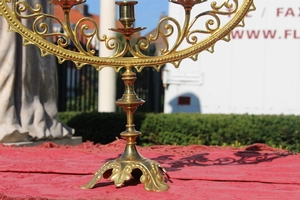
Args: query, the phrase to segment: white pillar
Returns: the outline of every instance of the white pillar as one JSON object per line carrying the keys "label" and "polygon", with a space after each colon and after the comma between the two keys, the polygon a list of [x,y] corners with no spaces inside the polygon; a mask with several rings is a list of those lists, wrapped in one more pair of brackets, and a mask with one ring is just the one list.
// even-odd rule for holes
{"label": "white pillar", "polygon": [[[116,104],[115,106],[116,96],[116,73],[111,67],[106,67],[99,72],[99,78],[98,101],[98,112],[115,112]],[[116,24],[116,9],[115,0],[101,0],[100,7],[100,35],[106,34],[108,36],[112,36],[117,34],[107,29],[111,28],[115,28]],[[108,50],[101,42],[99,51],[100,53],[100,57],[106,57],[112,55],[113,52]]]}

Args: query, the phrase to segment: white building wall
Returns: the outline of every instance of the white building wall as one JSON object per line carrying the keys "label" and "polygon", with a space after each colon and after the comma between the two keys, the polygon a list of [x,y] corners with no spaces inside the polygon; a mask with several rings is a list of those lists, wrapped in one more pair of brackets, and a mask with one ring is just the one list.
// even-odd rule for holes
{"label": "white building wall", "polygon": [[[194,62],[188,59],[183,61],[179,69],[174,68],[173,65],[167,64],[166,69],[167,72],[164,81],[167,86],[165,90],[165,113],[180,112],[223,113],[227,114],[231,113],[268,114],[300,114],[300,0],[256,0],[255,3],[257,10],[250,13],[245,20],[246,26],[242,28],[235,29],[232,34],[232,40],[228,43],[220,40],[215,46],[215,51],[212,55],[207,51],[200,53],[198,61]],[[170,3],[169,9],[169,15],[174,17],[183,19],[183,13],[179,5]],[[178,96],[190,96],[192,100],[190,105],[178,105]],[[202,6],[198,6],[194,9],[202,10]],[[194,105],[199,104],[197,109]],[[177,78],[181,75],[181,79]]]}

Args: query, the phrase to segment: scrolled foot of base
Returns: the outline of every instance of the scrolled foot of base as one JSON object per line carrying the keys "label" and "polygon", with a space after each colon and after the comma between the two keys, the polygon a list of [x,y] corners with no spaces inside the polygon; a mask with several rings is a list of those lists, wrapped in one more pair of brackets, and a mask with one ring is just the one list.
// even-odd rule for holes
{"label": "scrolled foot of base", "polygon": [[168,190],[169,186],[165,181],[164,174],[167,175],[166,170],[160,166],[157,162],[147,159],[140,161],[126,161],[117,159],[117,160],[107,162],[96,172],[92,180],[85,185],[80,187],[83,189],[89,189],[93,188],[96,183],[103,177],[106,178],[110,178],[114,183],[117,187],[121,187],[124,183],[126,181],[132,178],[139,178],[141,182],[144,186],[145,190],[149,191],[153,191],[160,192]]}

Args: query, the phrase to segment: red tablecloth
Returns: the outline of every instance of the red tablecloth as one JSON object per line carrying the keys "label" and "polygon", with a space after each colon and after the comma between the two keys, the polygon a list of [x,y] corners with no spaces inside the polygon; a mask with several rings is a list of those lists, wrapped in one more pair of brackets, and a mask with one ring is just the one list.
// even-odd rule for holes
{"label": "red tablecloth", "polygon": [[287,152],[260,144],[255,144],[246,148],[240,149],[202,146],[189,146],[185,147],[173,146],[155,146],[142,148],[138,147],[139,152],[145,157],[159,162],[168,172],[171,178],[169,182],[170,188],[167,192],[149,192],[145,191],[142,184],[135,180],[128,181],[123,187],[117,188],[110,180],[102,179],[93,189],[83,190],[78,187],[90,181],[95,172],[106,162],[121,156],[126,145],[122,139],[107,145],[93,145],[90,141],[77,146],[58,146],[52,143],[46,143],[37,147],[8,147],[0,144],[0,199],[123,199],[168,199],[203,199],[222,199],[226,200],[231,199],[283,199],[296,200],[300,199],[300,155],[291,154]]}

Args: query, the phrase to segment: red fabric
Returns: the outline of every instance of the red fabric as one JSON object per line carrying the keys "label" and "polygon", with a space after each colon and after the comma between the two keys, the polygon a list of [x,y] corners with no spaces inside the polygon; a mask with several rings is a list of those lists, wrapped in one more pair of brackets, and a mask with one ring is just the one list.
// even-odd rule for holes
{"label": "red fabric", "polygon": [[129,180],[122,188],[117,188],[110,180],[102,179],[93,189],[85,190],[79,188],[80,185],[84,185],[92,178],[94,173],[106,162],[121,156],[126,145],[122,139],[107,145],[95,145],[89,141],[77,146],[60,146],[49,142],[37,147],[8,147],[0,144],[0,199],[123,199],[179,199],[270,199],[300,199],[300,155],[293,155],[288,152],[277,149],[261,144],[255,144],[242,149],[200,146],[193,145],[184,147],[176,146],[154,146],[142,148],[138,147],[139,152],[145,157],[159,162],[168,172],[171,178],[168,183],[170,187],[169,191],[158,193],[145,191],[142,184],[134,180]]}

